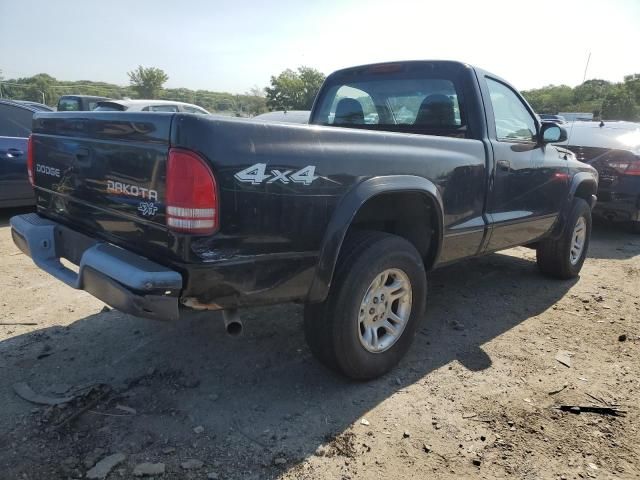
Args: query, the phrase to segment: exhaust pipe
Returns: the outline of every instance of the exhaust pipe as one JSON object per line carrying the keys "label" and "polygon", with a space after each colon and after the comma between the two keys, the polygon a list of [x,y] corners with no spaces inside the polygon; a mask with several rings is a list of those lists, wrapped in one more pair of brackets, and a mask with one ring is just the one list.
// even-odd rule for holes
{"label": "exhaust pipe", "polygon": [[223,317],[225,329],[227,333],[231,336],[241,336],[243,329],[243,324],[237,309],[231,309],[227,310],[223,310]]}

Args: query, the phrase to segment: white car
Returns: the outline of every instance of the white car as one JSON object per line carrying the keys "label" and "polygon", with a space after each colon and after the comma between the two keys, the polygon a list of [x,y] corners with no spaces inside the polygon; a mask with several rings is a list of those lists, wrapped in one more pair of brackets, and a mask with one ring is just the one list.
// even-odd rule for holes
{"label": "white car", "polygon": [[132,112],[136,111],[151,112],[182,112],[209,115],[208,111],[196,105],[181,102],[164,100],[138,100],[125,99],[121,100],[109,100],[99,101],[96,107],[92,111],[125,111]]}

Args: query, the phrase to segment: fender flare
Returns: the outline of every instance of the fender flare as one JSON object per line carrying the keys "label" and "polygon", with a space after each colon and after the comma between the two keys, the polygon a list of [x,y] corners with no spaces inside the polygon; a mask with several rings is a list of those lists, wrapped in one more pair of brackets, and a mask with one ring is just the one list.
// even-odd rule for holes
{"label": "fender flare", "polygon": [[327,226],[321,246],[315,273],[307,298],[307,302],[314,303],[323,301],[328,294],[340,251],[348,229],[360,208],[373,197],[381,194],[401,192],[415,192],[423,194],[430,199],[435,206],[438,219],[438,240],[436,250],[436,259],[439,254],[443,233],[443,203],[441,195],[434,183],[422,177],[411,175],[391,175],[370,178],[358,184],[346,193],[337,206]]}
{"label": "fender flare", "polygon": [[[571,211],[573,201],[578,188],[583,184],[591,184],[593,187],[593,191],[597,193],[598,182],[596,177],[592,173],[583,171],[577,173],[572,177],[566,202],[560,213],[559,220],[555,229],[551,237],[556,238],[560,237],[564,233],[566,226],[566,220],[569,216]],[[597,198],[594,192],[588,200],[587,201],[592,210],[595,205]]]}

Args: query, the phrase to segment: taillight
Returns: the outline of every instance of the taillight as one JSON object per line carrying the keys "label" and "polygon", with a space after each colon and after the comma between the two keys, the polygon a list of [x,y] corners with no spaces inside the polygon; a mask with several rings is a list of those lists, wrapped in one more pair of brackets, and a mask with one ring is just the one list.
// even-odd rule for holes
{"label": "taillight", "polygon": [[626,175],[640,176],[640,157],[638,157],[633,161],[629,162],[629,164],[625,172]]}
{"label": "taillight", "polygon": [[35,174],[34,176],[35,170],[34,160],[33,141],[33,135],[30,135],[28,139],[27,152],[27,162],[28,178],[32,188],[35,184]]}
{"label": "taillight", "polygon": [[625,175],[640,176],[640,158],[634,158],[636,159],[608,161],[607,165],[614,170],[619,173]]}
{"label": "taillight", "polygon": [[187,150],[172,148],[169,152],[167,168],[166,185],[166,224],[171,230],[202,235],[212,234],[217,230],[219,222],[217,184],[211,170],[202,158],[195,153]]}

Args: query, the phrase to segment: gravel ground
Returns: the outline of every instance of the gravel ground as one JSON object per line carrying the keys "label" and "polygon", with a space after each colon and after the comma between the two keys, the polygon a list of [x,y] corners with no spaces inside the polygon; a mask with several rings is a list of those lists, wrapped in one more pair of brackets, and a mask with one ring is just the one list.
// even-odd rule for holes
{"label": "gravel ground", "polygon": [[[220,313],[196,314],[172,324],[140,319],[109,309],[88,294],[70,289],[38,269],[12,245],[7,219],[17,211],[0,212],[0,477],[9,479],[130,478],[147,473],[163,479],[192,479],[521,478],[525,479],[640,478],[640,432],[638,398],[640,383],[640,237],[607,225],[595,226],[589,257],[578,280],[565,282],[546,279],[535,269],[535,251],[519,248],[441,269],[430,274],[427,315],[409,355],[389,376],[367,383],[352,383],[325,370],[313,359],[303,340],[301,306],[287,305],[245,311],[245,336],[235,339],[224,335]],[[564,412],[553,407],[563,405],[609,407],[617,403],[627,416]],[[15,394],[16,384],[25,384],[49,402],[70,396],[64,404],[52,406],[32,403]]]}

